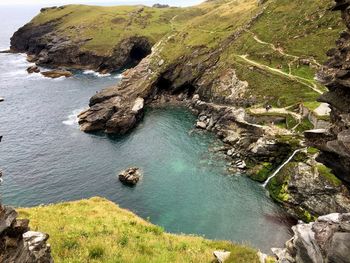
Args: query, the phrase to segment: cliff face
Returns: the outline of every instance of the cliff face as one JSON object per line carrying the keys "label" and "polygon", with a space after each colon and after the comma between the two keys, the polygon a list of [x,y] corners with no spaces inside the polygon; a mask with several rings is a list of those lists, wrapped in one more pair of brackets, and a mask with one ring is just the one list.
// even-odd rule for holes
{"label": "cliff face", "polygon": [[0,203],[0,262],[5,263],[52,263],[53,261],[51,256],[50,247],[46,242],[48,240],[49,236],[43,233],[30,231],[28,225],[30,220],[24,219],[17,219],[17,212],[13,209],[9,207],[3,206]]}
{"label": "cliff face", "polygon": [[332,125],[329,131],[317,131],[314,133],[307,134],[307,136],[313,144],[323,151],[319,159],[328,166],[331,167],[337,176],[348,183],[350,183],[350,106],[350,65],[349,61],[350,53],[350,12],[349,14],[350,1],[346,0],[336,0],[336,4],[333,10],[335,11],[340,10],[343,19],[348,29],[342,33],[336,43],[337,47],[327,51],[330,58],[325,65],[322,71],[318,75],[318,79],[328,87],[329,91],[321,96],[319,100],[330,104],[331,110],[331,121]]}
{"label": "cliff face", "polygon": [[[91,69],[102,72],[109,72],[122,69],[136,64],[150,53],[152,45],[170,31],[169,21],[171,17],[168,13],[175,17],[179,9],[162,8],[130,7],[98,7],[69,5],[60,7],[45,8],[29,23],[20,28],[11,39],[11,52],[24,52],[31,56],[31,60],[39,65],[56,67],[61,66],[73,68]],[[84,13],[84,20],[81,19],[81,13]],[[160,22],[163,26],[159,27]]]}
{"label": "cliff face", "polygon": [[286,244],[286,248],[282,249],[272,249],[278,258],[278,263],[324,263],[322,262],[346,263],[350,262],[350,214],[339,214],[335,213],[320,217],[314,222],[308,224],[300,223],[292,228],[295,235]]}

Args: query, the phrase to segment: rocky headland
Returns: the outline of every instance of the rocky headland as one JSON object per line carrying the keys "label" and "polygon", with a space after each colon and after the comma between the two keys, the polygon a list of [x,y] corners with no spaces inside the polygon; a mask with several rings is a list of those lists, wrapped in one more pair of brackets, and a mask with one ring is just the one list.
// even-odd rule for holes
{"label": "rocky headland", "polygon": [[[219,150],[226,152],[235,173],[242,172],[262,184],[275,170],[279,172],[265,185],[271,197],[282,205],[293,216],[306,222],[318,220],[314,223],[300,224],[294,228],[295,236],[287,245],[287,250],[275,251],[282,262],[346,262],[346,253],[335,245],[348,237],[347,221],[350,210],[349,176],[350,172],[349,115],[350,110],[348,50],[350,39],[350,32],[344,31],[336,42],[337,48],[330,49],[344,26],[338,15],[330,10],[342,10],[342,19],[348,28],[350,19],[348,12],[349,0],[336,0],[336,5],[332,7],[333,2],[325,0],[301,1],[259,1],[251,0],[233,1],[209,1],[192,8],[158,8],[136,7],[120,11],[108,19],[108,26],[111,22],[130,30],[132,36],[119,36],[112,41],[101,39],[101,34],[84,32],[88,25],[74,23],[76,14],[89,7],[69,6],[46,9],[29,23],[16,32],[11,41],[11,50],[15,52],[26,52],[39,65],[92,69],[102,72],[110,72],[134,65],[124,72],[122,80],[116,85],[105,89],[90,98],[89,109],[79,114],[79,123],[82,131],[89,132],[101,131],[110,134],[124,134],[131,131],[142,119],[145,107],[156,103],[166,105],[173,99],[181,102],[198,115],[197,128],[214,132],[226,145]],[[161,32],[155,33],[152,21],[152,12],[161,13]],[[87,34],[77,37],[71,37],[78,29]],[[334,212],[343,214],[337,214],[338,221],[334,221],[332,216],[322,216]],[[296,149],[300,149],[288,163],[284,163]],[[105,30],[107,20],[103,20],[100,25]],[[323,67],[326,52],[330,58]],[[98,11],[108,13],[107,8]]]}

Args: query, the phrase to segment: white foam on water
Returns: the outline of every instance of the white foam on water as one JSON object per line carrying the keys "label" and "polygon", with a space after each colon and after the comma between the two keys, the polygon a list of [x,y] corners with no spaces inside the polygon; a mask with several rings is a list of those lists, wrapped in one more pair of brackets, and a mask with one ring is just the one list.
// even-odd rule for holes
{"label": "white foam on water", "polygon": [[84,69],[83,74],[87,75],[91,74],[89,75],[93,75],[97,77],[108,77],[112,75],[110,73],[102,74],[93,70],[85,70]]}
{"label": "white foam on water", "polygon": [[117,74],[117,75],[113,77],[116,79],[122,79],[123,77],[123,75],[121,74]]}
{"label": "white foam on water", "polygon": [[64,120],[62,123],[69,126],[77,125],[78,123],[78,114],[84,110],[85,109],[77,109],[73,110],[73,111],[70,115],[69,114],[67,120]]}

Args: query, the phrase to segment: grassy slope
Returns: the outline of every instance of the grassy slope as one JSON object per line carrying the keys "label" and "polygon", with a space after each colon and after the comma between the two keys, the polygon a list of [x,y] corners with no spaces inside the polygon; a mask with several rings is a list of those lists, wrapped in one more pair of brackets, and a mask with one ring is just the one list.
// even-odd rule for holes
{"label": "grassy slope", "polygon": [[106,199],[96,197],[92,199],[32,208],[19,209],[20,216],[29,218],[32,230],[38,230],[49,233],[53,256],[56,262],[163,262],[209,262],[213,260],[212,251],[219,249],[228,250],[232,252],[229,262],[259,262],[255,250],[240,245],[236,245],[226,241],[211,241],[200,237],[184,235],[178,235],[165,233],[162,228],[149,223],[130,212],[119,207]]}
{"label": "grassy slope", "polygon": [[63,8],[49,9],[36,16],[31,22],[36,25],[45,23],[59,18],[63,18],[56,31],[60,35],[67,36],[71,39],[84,39],[93,38],[89,41],[82,48],[102,55],[106,55],[110,54],[119,41],[128,37],[137,35],[148,37],[153,44],[160,40],[166,34],[172,30],[172,26],[170,21],[174,16],[185,13],[189,16],[196,14],[196,10],[190,11],[180,8],[154,8],[142,6],[117,6],[109,7],[78,5],[68,5]]}
{"label": "grassy slope", "polygon": [[[162,39],[160,55],[165,61],[163,68],[177,61],[179,57],[186,55],[192,55],[194,49],[199,48],[203,51],[213,51],[223,47],[222,54],[216,68],[212,73],[211,78],[218,78],[225,68],[235,68],[239,78],[249,82],[249,87],[246,95],[258,104],[268,102],[274,106],[283,107],[303,102],[314,102],[319,94],[310,88],[314,86],[322,92],[326,89],[313,80],[316,68],[298,64],[296,57],[314,59],[316,63],[322,64],[326,58],[325,54],[333,45],[339,33],[344,27],[338,15],[328,11],[328,7],[332,4],[332,0],[294,0],[267,0],[265,13],[254,23],[249,32],[244,32],[236,41],[228,41],[229,37],[235,33],[264,7],[257,5],[257,0],[216,0],[203,3],[194,7],[184,8],[166,8],[162,9],[140,6],[99,7],[93,6],[69,5],[62,9],[50,9],[40,14],[31,21],[35,24],[40,24],[64,16],[63,22],[58,25],[58,33],[75,39],[92,38],[82,48],[101,54],[110,54],[120,40],[132,35],[147,36],[153,44]],[[298,81],[294,79],[267,69],[254,67],[240,56],[247,55],[249,59],[260,64],[304,79]],[[192,59],[192,63],[201,63],[207,56]],[[283,54],[273,49],[272,45],[282,50]],[[254,39],[254,35],[260,40],[269,44],[260,43]],[[155,69],[158,69],[158,61],[154,61]],[[220,91],[213,91],[219,95]]]}

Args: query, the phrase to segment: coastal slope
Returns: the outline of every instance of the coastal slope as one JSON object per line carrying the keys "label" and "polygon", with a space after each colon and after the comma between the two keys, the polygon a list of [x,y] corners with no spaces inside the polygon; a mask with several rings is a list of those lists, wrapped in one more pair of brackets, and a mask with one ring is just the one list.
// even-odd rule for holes
{"label": "coastal slope", "polygon": [[[230,169],[235,173],[248,174],[252,179],[263,182],[287,160],[297,148],[303,150],[266,185],[272,198],[286,207],[294,217],[308,221],[326,213],[350,211],[350,195],[344,182],[338,180],[337,175],[319,162],[318,151],[311,148],[305,149],[303,132],[310,129],[327,128],[331,125],[328,105],[316,101],[328,89],[315,79],[315,74],[321,69],[327,53],[344,27],[340,17],[331,11],[332,1],[326,0],[295,1],[283,0],[258,1],[254,0],[213,0],[188,8],[114,7],[96,7],[75,5],[43,9],[40,14],[13,35],[11,50],[25,52],[39,65],[94,69],[108,72],[124,68],[123,77],[118,84],[103,90],[91,97],[88,109],[78,115],[81,130],[87,132],[102,132],[121,135],[131,131],[142,119],[145,107],[156,102],[165,105],[175,100],[187,106],[198,116],[196,127],[214,132],[225,144],[224,149],[230,161]],[[137,39],[124,49],[115,44],[130,38]],[[129,68],[130,59],[137,52],[138,61],[133,60],[134,66]],[[102,61],[89,58],[91,54],[102,56]],[[77,52],[70,52],[69,46],[72,41]],[[147,46],[148,52],[139,52]],[[123,63],[115,64],[122,57]],[[306,181],[309,188],[304,187]],[[118,21],[115,26],[112,21]]]}
{"label": "coastal slope", "polygon": [[19,209],[19,215],[30,219],[32,229],[40,229],[50,234],[50,242],[52,246],[52,255],[55,262],[210,262],[214,261],[213,250],[225,250],[231,252],[231,256],[226,262],[244,262],[259,263],[257,251],[246,246],[233,244],[227,241],[211,241],[201,237],[170,234],[165,232],[161,227],[153,225],[130,212],[103,198],[95,197],[90,199],[31,208]]}

